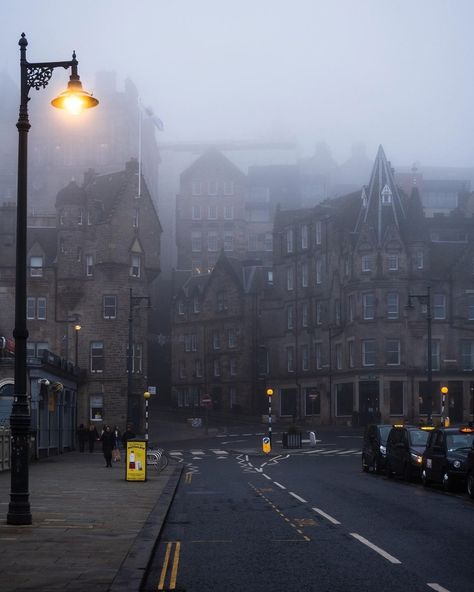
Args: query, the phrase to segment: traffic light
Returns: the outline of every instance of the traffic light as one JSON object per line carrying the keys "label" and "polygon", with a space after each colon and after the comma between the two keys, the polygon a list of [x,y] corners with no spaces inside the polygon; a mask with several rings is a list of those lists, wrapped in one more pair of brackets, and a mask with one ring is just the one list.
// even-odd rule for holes
{"label": "traffic light", "polygon": [[441,389],[441,393],[444,395],[448,394],[449,389],[448,388],[447,386],[442,386]]}
{"label": "traffic light", "polygon": [[266,391],[267,396],[269,396],[269,397],[273,395],[274,392],[273,389],[269,388]]}

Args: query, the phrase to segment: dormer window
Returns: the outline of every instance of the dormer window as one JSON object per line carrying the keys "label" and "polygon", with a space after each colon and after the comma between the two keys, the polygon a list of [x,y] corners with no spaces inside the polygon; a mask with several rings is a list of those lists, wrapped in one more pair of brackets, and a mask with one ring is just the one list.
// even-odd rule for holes
{"label": "dormer window", "polygon": [[193,312],[195,313],[199,313],[200,311],[200,303],[199,298],[196,294],[193,298]]}
{"label": "dormer window", "polygon": [[39,256],[34,256],[30,258],[30,276],[33,277],[42,277],[43,275],[43,257]]}
{"label": "dormer window", "polygon": [[130,276],[133,277],[139,278],[140,277],[141,269],[141,259],[139,255],[133,254],[131,257]]}
{"label": "dormer window", "polygon": [[382,205],[392,204],[392,193],[388,185],[385,185],[381,193],[381,197]]}

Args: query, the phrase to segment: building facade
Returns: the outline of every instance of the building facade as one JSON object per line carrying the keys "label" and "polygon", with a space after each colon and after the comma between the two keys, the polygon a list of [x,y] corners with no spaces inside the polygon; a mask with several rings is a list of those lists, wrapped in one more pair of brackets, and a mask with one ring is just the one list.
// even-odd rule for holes
{"label": "building facade", "polygon": [[[53,352],[84,371],[77,404],[77,418],[80,423],[103,422],[124,426],[128,419],[140,427],[143,393],[147,387],[146,372],[149,287],[159,272],[161,227],[155,207],[143,179],[138,193],[138,162],[133,160],[126,164],[125,170],[105,175],[87,174],[83,186],[72,182],[57,194],[55,219],[44,217],[30,220],[28,232],[28,284],[27,288],[28,358],[42,359],[45,351]],[[14,319],[14,241],[1,253],[0,325],[4,336],[12,336]],[[10,205],[3,208],[13,218],[15,212]]]}
{"label": "building facade", "polygon": [[[380,146],[368,184],[359,191],[306,208],[277,210],[274,219],[272,268],[261,267],[266,283],[257,293],[258,314],[249,313],[250,323],[238,321],[256,370],[244,365],[247,376],[255,378],[254,394],[241,400],[243,412],[256,413],[264,388],[272,388],[274,412],[279,417],[305,419],[324,424],[365,424],[371,421],[439,421],[442,413],[440,387],[445,384],[449,390],[445,415],[453,422],[468,421],[474,412],[474,234],[472,222],[472,194],[459,201],[463,206],[445,215],[426,215],[417,187],[408,194],[398,189],[392,168]],[[230,359],[220,364],[223,320],[229,311],[218,310],[220,276],[216,268],[210,275],[190,280],[178,294],[173,315],[173,381],[179,406],[187,399],[198,402],[202,392],[212,395],[214,369],[231,368]],[[231,310],[244,314],[245,292],[236,290]],[[239,380],[229,372],[215,382],[226,384],[225,393],[237,385]],[[200,350],[207,352],[198,373],[191,358]],[[207,300],[203,312],[193,312],[195,294]],[[198,323],[200,333],[190,328],[193,321]],[[228,288],[233,284],[228,280],[222,284]],[[246,391],[239,383],[238,391]]]}
{"label": "building facade", "polygon": [[[398,190],[390,164],[380,146],[369,184],[359,192],[321,204],[312,210],[281,213],[275,220],[274,276],[280,304],[283,335],[275,336],[268,344],[274,362],[269,371],[277,395],[275,401],[279,415],[302,417],[313,414],[320,423],[366,423],[370,421],[426,420],[431,406],[433,419],[441,415],[441,384],[449,387],[448,410],[444,412],[453,421],[465,421],[473,414],[472,400],[474,360],[473,337],[474,292],[472,217],[458,211],[447,216],[425,217],[419,195],[415,189],[409,197]],[[271,317],[262,330],[275,324]],[[431,369],[427,352],[431,350]]]}
{"label": "building facade", "polygon": [[205,397],[211,397],[213,411],[225,413],[260,413],[263,402],[264,373],[259,366],[259,348],[261,341],[259,317],[261,302],[270,287],[269,270],[254,262],[244,262],[229,257],[222,253],[211,274],[190,276],[177,292],[173,303],[172,318],[172,368],[173,402],[175,406],[199,410]]}

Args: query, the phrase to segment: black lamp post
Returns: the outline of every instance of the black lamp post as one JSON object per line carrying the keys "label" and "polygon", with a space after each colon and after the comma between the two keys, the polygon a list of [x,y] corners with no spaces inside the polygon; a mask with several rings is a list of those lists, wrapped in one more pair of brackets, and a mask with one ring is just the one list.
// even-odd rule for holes
{"label": "black lamp post", "polygon": [[74,327],[75,333],[75,366],[77,369],[78,365],[78,344],[79,332],[82,328],[80,324],[76,324]]}
{"label": "black lamp post", "polygon": [[432,372],[432,337],[431,324],[432,320],[431,301],[431,293],[429,285],[424,294],[409,294],[407,308],[413,308],[412,299],[415,298],[427,306],[427,312],[426,316],[427,322],[427,357],[428,355],[427,364],[427,424],[432,426],[432,413],[433,395]]}
{"label": "black lamp post", "polygon": [[138,304],[143,300],[147,301],[149,308],[150,304],[150,297],[146,296],[134,296],[132,288],[129,289],[129,315],[128,322],[129,326],[128,337],[127,368],[127,419],[126,421],[127,425],[133,424],[136,430],[138,426],[138,411],[137,407],[138,403],[138,397],[134,397],[132,391],[133,350],[133,306]]}
{"label": "black lamp post", "polygon": [[26,48],[28,44],[24,32],[19,40],[20,52],[20,87],[21,99],[17,127],[19,134],[18,157],[17,199],[16,252],[15,319],[15,326],[13,334],[15,341],[15,367],[14,372],[15,394],[10,421],[11,429],[11,489],[7,523],[13,525],[27,525],[32,523],[29,499],[28,475],[30,414],[27,392],[27,375],[26,352],[28,334],[26,319],[27,251],[27,156],[28,132],[30,128],[28,113],[29,92],[32,87],[38,90],[46,87],[55,68],[72,69],[67,89],[51,102],[53,106],[66,109],[74,113],[79,113],[82,109],[96,106],[99,101],[83,90],[77,71],[78,64],[74,51],[71,61],[35,63],[28,63],[26,59]]}

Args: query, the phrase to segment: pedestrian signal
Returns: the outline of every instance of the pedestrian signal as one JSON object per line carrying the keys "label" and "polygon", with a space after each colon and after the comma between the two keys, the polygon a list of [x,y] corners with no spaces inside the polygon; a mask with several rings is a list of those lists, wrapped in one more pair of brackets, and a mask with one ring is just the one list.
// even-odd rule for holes
{"label": "pedestrian signal", "polygon": [[271,445],[270,438],[268,437],[263,437],[262,444],[263,448],[263,452],[267,454],[270,453],[271,449]]}

